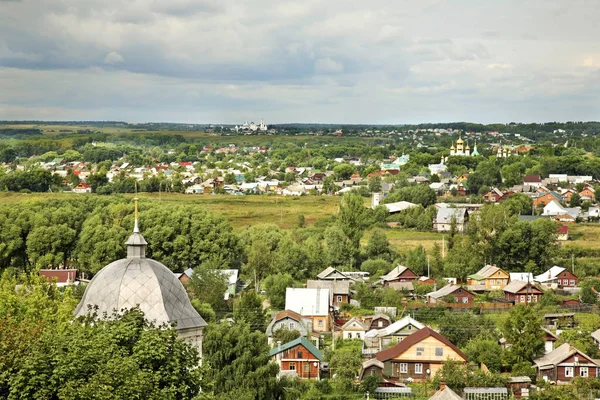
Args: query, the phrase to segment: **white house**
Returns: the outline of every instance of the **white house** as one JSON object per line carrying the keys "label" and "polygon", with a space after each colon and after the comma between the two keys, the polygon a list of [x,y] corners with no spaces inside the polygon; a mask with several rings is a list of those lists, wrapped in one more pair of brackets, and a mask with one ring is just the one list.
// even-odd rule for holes
{"label": "white house", "polygon": [[354,317],[351,319],[342,326],[342,335],[343,339],[358,339],[362,340],[364,337],[367,329],[368,329],[367,325],[361,322],[358,318]]}
{"label": "white house", "polygon": [[203,194],[204,192],[204,186],[201,184],[195,184],[185,189],[185,193],[188,194]]}
{"label": "white house", "polygon": [[458,232],[462,232],[465,230],[468,219],[468,213],[466,209],[462,207],[460,208],[439,208],[434,222],[434,231],[441,232],[447,232],[451,230],[452,223],[454,222]]}

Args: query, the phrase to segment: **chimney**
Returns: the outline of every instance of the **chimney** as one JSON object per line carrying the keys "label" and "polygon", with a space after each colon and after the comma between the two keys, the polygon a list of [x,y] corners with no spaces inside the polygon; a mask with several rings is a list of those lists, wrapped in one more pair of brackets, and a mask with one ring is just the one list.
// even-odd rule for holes
{"label": "chimney", "polygon": [[446,383],[444,382],[440,382],[440,389],[438,390],[442,391],[445,390],[446,386]]}

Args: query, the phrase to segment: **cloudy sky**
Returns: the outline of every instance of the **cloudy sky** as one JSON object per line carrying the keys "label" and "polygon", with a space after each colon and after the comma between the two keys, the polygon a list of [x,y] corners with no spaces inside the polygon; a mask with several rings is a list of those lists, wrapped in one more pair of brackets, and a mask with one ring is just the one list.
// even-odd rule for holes
{"label": "cloudy sky", "polygon": [[351,123],[403,123],[457,121],[482,122],[600,120],[600,1],[594,0],[367,0],[0,0],[0,119],[164,121],[198,123],[239,123],[264,117],[267,123],[296,122]]}

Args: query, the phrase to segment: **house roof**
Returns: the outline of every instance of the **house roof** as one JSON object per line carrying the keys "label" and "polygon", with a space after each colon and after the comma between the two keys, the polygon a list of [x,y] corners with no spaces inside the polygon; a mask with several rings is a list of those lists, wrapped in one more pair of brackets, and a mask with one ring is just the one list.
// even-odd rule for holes
{"label": "house roof", "polygon": [[[516,280],[511,282],[503,288],[503,291],[509,293],[516,293],[527,287],[528,283],[523,281],[520,281]],[[529,284],[531,288],[527,290],[535,289],[541,292],[543,291],[534,285],[532,281]]]}
{"label": "house roof", "polygon": [[523,182],[526,183],[541,183],[542,181],[541,177],[538,175],[527,175],[523,178]]}
{"label": "house roof", "polygon": [[347,329],[352,327],[352,324],[358,324],[358,328],[360,328],[363,330],[369,329],[368,328],[368,326],[357,318],[355,317],[353,317],[342,326],[342,330]]}
{"label": "house roof", "polygon": [[450,207],[446,208],[439,208],[437,212],[436,221],[438,224],[443,223],[447,224],[451,223],[453,216],[457,223],[464,223],[467,213],[466,208],[460,207],[462,208],[453,208]]}
{"label": "house roof", "polygon": [[282,345],[274,348],[270,351],[269,355],[274,356],[282,352],[290,349],[296,346],[301,345],[303,346],[320,361],[322,361],[323,356],[320,350],[315,347],[309,340],[304,337],[300,337],[296,339]]}
{"label": "house roof", "polygon": [[405,328],[410,325],[414,326],[419,330],[425,328],[425,325],[416,320],[409,316],[406,316],[384,328],[380,329],[374,329],[366,333],[366,337],[383,337],[391,335]]}
{"label": "house roof", "polygon": [[414,275],[417,276],[414,272],[407,267],[399,264],[388,273],[380,278],[383,279],[381,280],[387,281],[395,279],[407,271],[408,271]]}
{"label": "house roof", "polygon": [[565,268],[557,266],[554,266],[550,268],[550,269],[543,273],[539,275],[535,276],[534,281],[542,283],[546,282],[551,281],[557,278],[559,274],[563,272]]}
{"label": "house roof", "polygon": [[389,349],[377,353],[376,358],[381,361],[384,362],[397,357],[402,354],[414,345],[429,337],[432,337],[443,343],[449,347],[465,360],[467,360],[467,356],[457,347],[445,337],[428,327],[425,327],[407,337],[395,346]]}
{"label": "house roof", "polygon": [[414,286],[412,281],[407,281],[409,282],[389,282],[388,285],[391,288],[395,290],[401,290],[399,291],[405,290],[412,291],[414,290]]}
{"label": "house roof", "polygon": [[286,300],[285,305],[287,310],[292,310],[304,316],[325,316],[329,314],[329,309],[330,293],[329,289],[315,288],[286,288]]}
{"label": "house roof", "polygon": [[600,342],[600,329],[597,330],[591,333],[592,338],[598,342]]}
{"label": "house roof", "polygon": [[469,278],[478,280],[487,278],[500,271],[504,272],[501,268],[497,267],[494,265],[486,265],[477,272],[474,274],[467,277]]}
{"label": "house roof", "polygon": [[[317,279],[350,279],[352,279],[348,277],[342,272],[333,267],[327,267],[327,268],[317,275]],[[329,277],[332,276],[331,278]]]}
{"label": "house roof", "polygon": [[551,352],[539,358],[534,360],[535,365],[540,369],[544,369],[544,367],[555,366],[563,361],[568,358],[576,354],[579,354],[587,359],[592,365],[597,363],[590,357],[585,354],[574,347],[569,343],[565,343],[560,346]]}
{"label": "house roof", "polygon": [[331,296],[336,295],[349,295],[350,291],[349,286],[350,282],[345,280],[346,281],[322,280],[307,280],[307,288],[312,288],[329,289]]}
{"label": "house roof", "polygon": [[509,272],[510,281],[534,282],[534,278],[532,273],[522,272],[511,272],[510,274]]}
{"label": "house roof", "polygon": [[427,295],[428,297],[432,297],[438,299],[451,294],[462,287],[451,283],[447,285],[436,291],[428,293]]}
{"label": "house roof", "polygon": [[446,386],[437,391],[434,395],[429,398],[429,400],[462,400],[462,397],[457,394],[451,389]]}
{"label": "house roof", "polygon": [[278,321],[283,319],[287,317],[297,321],[301,321],[302,320],[302,316],[298,313],[294,311],[290,310],[284,310],[275,314],[274,319],[274,321]]}
{"label": "house roof", "polygon": [[417,204],[406,201],[400,201],[398,202],[383,204],[388,210],[391,213],[396,213],[417,206]]}

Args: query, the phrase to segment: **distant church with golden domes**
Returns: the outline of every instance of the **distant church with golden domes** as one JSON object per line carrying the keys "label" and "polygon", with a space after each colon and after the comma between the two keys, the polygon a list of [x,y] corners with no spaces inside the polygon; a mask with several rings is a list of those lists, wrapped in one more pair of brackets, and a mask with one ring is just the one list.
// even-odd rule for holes
{"label": "distant church with golden domes", "polygon": [[454,143],[453,143],[450,149],[450,156],[478,156],[479,154],[477,148],[477,143],[475,142],[472,153],[469,144],[464,142],[460,136],[456,142],[456,147]]}

